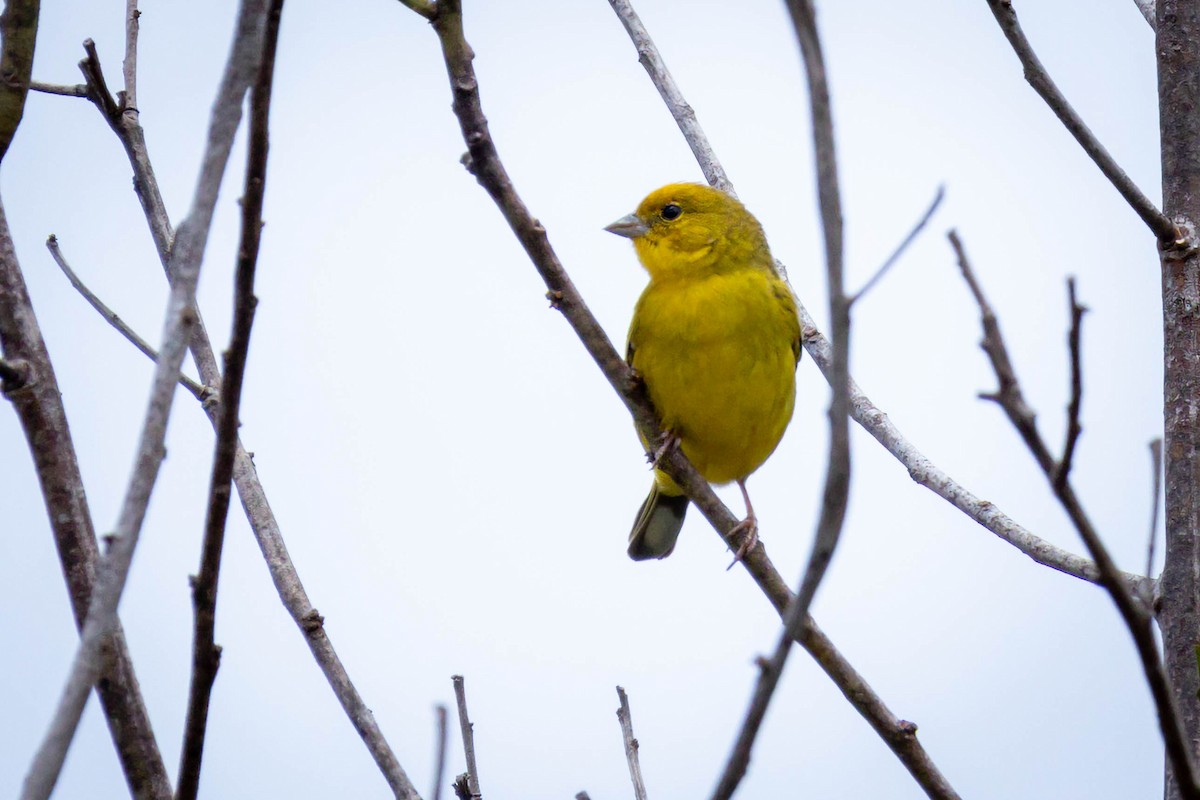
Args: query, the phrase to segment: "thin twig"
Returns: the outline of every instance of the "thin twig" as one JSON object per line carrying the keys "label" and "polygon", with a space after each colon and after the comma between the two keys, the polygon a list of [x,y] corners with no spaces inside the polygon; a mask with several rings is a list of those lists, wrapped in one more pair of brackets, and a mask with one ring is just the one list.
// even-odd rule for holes
{"label": "thin twig", "polygon": [[126,30],[125,45],[125,55],[123,61],[124,94],[121,100],[122,113],[138,115],[137,90],[137,52],[140,12],[138,8],[138,0],[126,0],[125,21]]}
{"label": "thin twig", "polygon": [[[453,107],[469,152],[465,163],[493,199],[546,284],[552,306],[561,312],[626,406],[642,433],[651,440],[661,430],[640,382],[636,380],[584,302],[547,239],[544,228],[536,222],[514,190],[488,132],[478,94],[478,85],[471,63],[473,54],[463,35],[460,3],[456,0],[439,0],[433,25],[441,44],[454,101]],[[898,728],[898,720],[810,623],[799,640],[899,758],[932,797],[957,798],[911,731]],[[726,543],[738,521],[678,450],[659,464],[679,485]],[[785,610],[793,595],[768,558],[765,547],[759,545],[748,552],[741,563],[780,614]]]}
{"label": "thin twig", "polygon": [[1146,575],[1152,575],[1155,561],[1158,522],[1162,489],[1162,439],[1156,437],[1149,444],[1152,466],[1152,499],[1147,552]]}
{"label": "thin twig", "polygon": [[[193,800],[197,797],[211,693],[220,662],[221,649],[215,642],[215,617],[221,556],[230,501],[232,473],[238,440],[239,412],[245,368],[257,299],[254,295],[254,281],[263,224],[261,217],[264,200],[269,139],[268,125],[277,41],[283,0],[270,0],[257,78],[250,92],[249,144],[242,202],[241,238],[238,250],[232,330],[225,356],[200,568],[191,585],[195,619],[190,689],[176,796],[177,800]],[[136,10],[134,6],[132,26],[136,32]],[[126,58],[127,81],[132,80]]]}
{"label": "thin twig", "polygon": [[473,733],[473,724],[470,722],[466,702],[464,677],[455,674],[452,679],[455,694],[465,759],[467,764],[466,783],[471,800],[477,800],[482,797],[480,787],[476,761]]}
{"label": "thin twig", "polygon": [[709,184],[735,197],[734,189],[698,122],[693,108],[687,103],[644,26],[628,0],[609,0],[610,4],[624,26],[637,51],[639,60],[674,118]]}
{"label": "thin twig", "polygon": [[[998,403],[1033,453],[1059,501],[1090,552],[1100,572],[1100,583],[1109,593],[1132,637],[1158,713],[1159,724],[1172,770],[1178,781],[1182,797],[1192,800],[1200,798],[1192,752],[1186,738],[1174,695],[1168,683],[1155,637],[1149,610],[1137,597],[1117,568],[1077,497],[1065,472],[1061,480],[1056,480],[1059,465],[1049,455],[1049,449],[1037,430],[1032,412],[1023,401],[1020,387],[994,316],[982,293],[959,238],[952,231],[949,238],[958,258],[960,268],[971,286],[984,318],[984,348],[1002,388],[989,398]],[[1072,314],[1081,314],[1078,304],[1072,303]]]}
{"label": "thin twig", "polygon": [[65,96],[84,98],[88,97],[88,90],[86,84],[63,85],[47,83],[34,80],[30,84],[30,90],[41,93]]}
{"label": "thin twig", "polygon": [[833,340],[832,397],[829,413],[830,440],[822,507],[813,546],[799,589],[784,614],[783,628],[770,661],[762,665],[750,706],[714,793],[713,800],[730,800],[749,766],[752,748],[795,641],[804,626],[813,599],[831,561],[841,535],[847,508],[851,470],[849,443],[849,386],[850,300],[844,295],[842,218],[831,104],[826,69],[811,0],[789,0],[788,7],[800,46],[808,84],[819,200],[826,252],[826,267]]}
{"label": "thin twig", "polygon": [[[52,234],[47,238],[46,246],[55,262],[76,291],[113,327],[141,352],[152,361],[158,361],[158,352],[151,346],[88,288],[69,265],[62,253],[56,236]],[[213,395],[213,389],[203,386],[186,375],[181,374],[179,382],[198,400],[203,402]]]}
{"label": "thin twig", "polygon": [[434,777],[430,793],[431,800],[440,800],[444,778],[447,754],[448,732],[448,715],[446,705],[438,704],[435,708],[435,712],[437,728],[437,745],[435,754]]}
{"label": "thin twig", "polygon": [[987,0],[989,7],[1023,67],[1025,79],[1046,103],[1080,145],[1131,207],[1156,236],[1164,247],[1182,247],[1187,244],[1181,231],[1136,185],[1094,135],[1055,84],[1033,50],[1020,25],[1011,0]]}
{"label": "thin twig", "polygon": [[616,689],[619,700],[617,715],[621,729],[625,752],[631,780],[633,785],[635,800],[646,800],[647,795],[639,761],[639,744],[634,735],[631,718],[631,714],[627,696],[623,687],[617,685]]}
{"label": "thin twig", "polygon": [[865,284],[849,298],[849,302],[851,306],[858,302],[867,292],[875,286],[894,265],[926,226],[939,207],[944,197],[945,187],[939,186],[932,202],[922,217],[914,226],[905,238]]}
{"label": "thin twig", "polygon": [[[865,395],[852,379],[850,385],[851,417],[905,467],[913,481],[941,497],[978,524],[1038,563],[1082,580],[1098,584],[1099,572],[1091,561],[1055,546],[1019,525],[990,502],[975,496],[925,457],[899,430],[885,413]],[[803,333],[803,347],[825,377],[830,381],[833,349],[800,299],[796,298]],[[703,171],[724,173],[702,129],[697,125],[681,128]],[[676,96],[677,90],[666,101],[677,122],[687,118],[687,103]],[[636,47],[646,49],[655,56],[646,63],[661,64],[662,60],[651,38],[643,29]],[[1126,574],[1125,579],[1132,587],[1148,583],[1146,577]],[[649,71],[656,86],[667,79],[665,71]],[[786,267],[776,261],[780,273],[786,276]]]}
{"label": "thin twig", "polygon": [[173,281],[161,348],[134,468],[111,547],[98,572],[97,582],[68,681],[50,729],[38,750],[23,788],[23,800],[42,800],[49,797],[61,769],[88,696],[100,674],[99,648],[116,621],[116,612],[140,534],[142,523],[165,451],[163,445],[175,387],[195,319],[192,307],[202,258],[223,173],[241,117],[241,101],[254,76],[261,53],[264,10],[264,0],[243,0],[232,50],[210,122],[208,141],[189,216],[181,227],[171,260]]}
{"label": "thin twig", "polygon": [[1076,447],[1082,432],[1080,419],[1082,396],[1081,331],[1083,314],[1088,310],[1076,301],[1075,279],[1071,277],[1068,281],[1069,308],[1071,320],[1068,338],[1070,358],[1071,380],[1071,393],[1067,411],[1067,422],[1063,454],[1053,469],[1052,480],[1057,489],[1061,490],[1068,480]]}
{"label": "thin twig", "polygon": [[[313,656],[348,718],[397,798],[419,798],[419,794],[409,779],[339,657],[324,626],[324,619],[311,602],[286,547],[278,521],[273,512],[249,453],[239,440],[235,458],[233,478],[244,512],[261,551],[280,599],[303,636]],[[96,100],[96,105],[125,148],[133,172],[135,189],[164,269],[171,281],[170,262],[174,234],[146,146],[143,132],[135,117],[109,117],[105,109],[116,101]],[[203,383],[210,387],[221,385],[221,376],[214,350],[199,316],[191,344],[192,355]],[[89,92],[97,97],[108,90],[103,85],[102,71],[93,45],[81,67],[89,82]],[[204,403],[204,410],[215,428],[217,422],[217,402]]]}

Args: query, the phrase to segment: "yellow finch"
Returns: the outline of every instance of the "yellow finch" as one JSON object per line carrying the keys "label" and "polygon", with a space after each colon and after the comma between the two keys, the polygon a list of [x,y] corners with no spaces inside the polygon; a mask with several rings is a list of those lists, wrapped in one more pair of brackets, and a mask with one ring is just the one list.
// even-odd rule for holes
{"label": "yellow finch", "polygon": [[[800,356],[800,327],[792,293],[776,270],[762,227],[740,202],[719,190],[696,184],[671,184],[654,191],[630,214],[605,229],[630,239],[651,280],[637,302],[628,338],[627,361],[642,378],[667,435],[655,446],[656,461],[677,445],[706,480],[718,484],[737,481],[745,501],[748,516],[737,527],[748,534],[738,558],[757,541],[757,523],[744,482],[775,450],[792,416],[795,396],[795,369]],[[655,469],[653,489],[637,514],[627,551],[634,560],[667,557],[675,547],[689,499],[664,471]]]}

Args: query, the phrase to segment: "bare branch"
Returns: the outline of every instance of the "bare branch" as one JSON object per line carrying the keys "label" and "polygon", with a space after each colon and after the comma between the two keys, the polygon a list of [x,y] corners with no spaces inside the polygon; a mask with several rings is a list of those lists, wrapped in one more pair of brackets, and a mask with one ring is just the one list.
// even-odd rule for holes
{"label": "bare branch", "polygon": [[[71,598],[76,624],[82,629],[88,606],[95,599],[97,547],[73,445],[54,371],[31,305],[4,212],[0,204],[0,350],[8,360],[9,372],[3,380],[4,396],[12,402],[29,444]],[[97,653],[96,673],[106,678],[97,689],[131,794],[137,798],[170,798],[170,786],[119,622],[114,620]],[[0,19],[0,35],[3,41],[0,65],[0,160],[5,156],[22,117],[30,83],[40,8],[38,0],[9,0]]]}
{"label": "bare branch", "polygon": [[1053,469],[1052,480],[1057,489],[1061,490],[1068,480],[1076,446],[1082,431],[1080,420],[1082,397],[1082,371],[1080,347],[1082,318],[1087,309],[1076,301],[1075,281],[1073,277],[1068,279],[1068,287],[1071,321],[1068,339],[1069,345],[1071,372],[1071,394],[1067,412],[1066,438],[1062,456]]}
{"label": "bare branch", "polygon": [[[1154,566],[1157,535],[1157,525],[1159,514],[1162,474],[1162,448],[1163,442],[1161,438],[1155,438],[1149,443],[1152,465],[1152,492],[1151,515],[1148,541],[1146,575],[1152,575]],[[1142,597],[1149,604],[1152,600]]]}
{"label": "bare branch", "polygon": [[697,120],[694,110],[686,101],[660,55],[654,43],[628,0],[608,0],[611,6],[623,24],[636,49],[639,59],[684,136],[709,184],[735,197],[736,193]]}
{"label": "bare branch", "polygon": [[849,302],[851,306],[856,303],[883,278],[927,225],[939,207],[944,197],[945,187],[939,186],[932,202],[922,217],[914,226],[905,238],[865,284],[849,298]]}
{"label": "bare branch", "polygon": [[138,9],[138,0],[126,0],[125,22],[126,26],[125,55],[123,63],[124,94],[121,103],[123,113],[132,113],[135,117],[138,113],[137,92],[137,51],[139,27],[139,20],[141,13]]}
{"label": "bare branch", "polygon": [[244,0],[240,12],[234,44],[210,122],[209,138],[190,213],[183,226],[171,258],[173,281],[161,348],[133,472],[119,518],[113,544],[103,560],[68,682],[47,736],[39,748],[23,789],[23,800],[43,800],[49,796],[59,774],[87,698],[100,675],[99,649],[116,620],[116,612],[164,452],[163,443],[180,368],[196,318],[192,310],[199,270],[223,173],[241,117],[241,101],[256,71],[260,55],[265,0]]}
{"label": "bare branch", "polygon": [[627,696],[623,687],[617,685],[616,689],[619,700],[619,707],[617,711],[617,716],[620,724],[626,757],[634,792],[635,800],[646,800],[647,795],[639,761],[639,744],[633,733],[630,709]]}
{"label": "bare branch", "polygon": [[[274,515],[250,455],[239,440],[235,457],[233,479],[244,511],[268,568],[280,599],[304,637],[314,658],[346,714],[396,796],[400,798],[419,798],[418,793],[400,764],[365,702],[347,673],[323,625],[324,619],[312,604],[287,550],[278,521]],[[143,132],[135,116],[117,115],[115,120],[105,113],[106,103],[95,102],[123,145],[133,170],[134,186],[164,268],[171,281],[170,263],[174,234],[147,150]],[[220,385],[221,377],[214,350],[199,316],[191,344],[192,354],[203,383],[211,387]],[[81,66],[89,80],[89,92],[100,98],[104,82],[93,46],[86,61]],[[217,402],[205,402],[204,410],[215,428],[217,422]]]}
{"label": "bare branch", "polygon": [[1043,99],[1083,149],[1137,214],[1165,247],[1183,247],[1187,245],[1184,235],[1177,226],[1152,203],[1117,163],[1086,125],[1055,84],[1031,47],[1019,23],[1011,0],[987,0],[989,7],[1023,67],[1025,79]]}
{"label": "bare branch", "polygon": [[795,641],[804,625],[811,603],[833,557],[843,526],[848,500],[851,466],[849,447],[849,372],[848,368],[851,300],[844,295],[842,218],[831,107],[826,70],[811,0],[789,0],[788,7],[801,49],[809,91],[819,200],[825,243],[833,342],[833,358],[830,382],[833,394],[829,411],[830,441],[822,507],[813,546],[800,587],[784,614],[784,626],[770,662],[763,662],[750,706],[713,795],[713,800],[730,800],[749,766],[752,748]]}
{"label": "bare branch", "polygon": [[[215,644],[215,615],[221,555],[230,501],[233,465],[238,443],[239,410],[248,349],[257,300],[253,288],[263,224],[261,217],[264,200],[269,139],[268,124],[275,58],[283,0],[269,0],[258,75],[250,93],[249,147],[242,202],[241,238],[238,250],[232,332],[225,360],[200,568],[191,586],[195,616],[191,681],[176,800],[193,800],[197,797],[211,692],[220,661],[221,648]],[[130,0],[133,29],[136,33],[136,0]],[[132,80],[127,56],[127,81]]]}
{"label": "bare branch", "polygon": [[[1074,492],[1067,473],[1049,454],[1049,450],[1033,423],[1033,413],[1023,401],[1021,391],[998,326],[977,282],[959,238],[951,231],[950,240],[958,256],[960,267],[972,288],[984,319],[985,336],[983,345],[992,363],[1002,390],[989,397],[999,404],[1036,458],[1054,492],[1091,554],[1100,572],[1099,582],[1109,593],[1132,637],[1158,713],[1159,723],[1171,768],[1179,783],[1181,796],[1190,800],[1200,798],[1192,752],[1187,740],[1174,696],[1168,683],[1155,637],[1150,613],[1120,573]],[[1072,295],[1072,349],[1077,349],[1078,325],[1083,311]]]}
{"label": "bare branch", "polygon": [[46,83],[34,80],[30,84],[29,90],[41,93],[74,97],[84,98],[88,97],[88,88],[86,84],[65,85]]}
{"label": "bare branch", "polygon": [[475,753],[473,734],[473,725],[469,719],[466,702],[464,677],[455,674],[452,679],[455,694],[465,758],[467,766],[466,783],[471,800],[477,800],[481,796]]}
{"label": "bare branch", "polygon": [[436,750],[433,785],[430,794],[431,800],[440,800],[445,771],[447,752],[448,731],[447,716],[447,709],[445,705],[439,704],[435,708],[437,727],[437,746]]}
{"label": "bare branch", "polygon": [[[69,592],[75,624],[82,629],[94,591],[99,557],[94,529],[58,384],[24,282],[4,215],[0,204],[0,344],[12,374],[4,376],[4,394],[14,407],[28,442]],[[103,679],[97,689],[131,794],[140,800],[171,800],[172,790],[133,668],[123,632],[118,622],[101,651]]]}
{"label": "bare branch", "polygon": [[120,123],[120,109],[118,103],[109,90],[100,64],[97,50],[94,41],[89,38],[84,40],[83,45],[87,57],[79,63],[79,67],[85,78],[89,98],[97,107],[115,129]]}
{"label": "bare branch", "polygon": [[[51,234],[47,239],[46,245],[53,259],[75,289],[112,326],[140,351],[152,361],[158,361],[158,352],[152,347],[87,287],[69,265],[62,253],[55,235]],[[212,388],[203,386],[182,373],[179,382],[199,401],[204,402],[215,393]]]}
{"label": "bare branch", "polygon": [[[652,442],[660,429],[645,393],[588,309],[548,241],[543,227],[532,217],[513,188],[489,134],[478,96],[478,84],[471,65],[473,54],[462,33],[461,5],[455,0],[439,0],[433,25],[441,43],[454,100],[453,107],[469,152],[463,161],[495,202],[548,287],[552,306],[561,312],[629,410],[640,430]],[[799,640],[840,687],[847,698],[881,735],[896,755],[934,797],[957,798],[912,734],[894,734],[898,722],[827,641],[813,633],[815,626],[809,626]],[[727,544],[730,533],[738,522],[679,451],[674,451],[660,462]],[[792,594],[772,564],[762,545],[749,551],[741,563],[780,614],[784,612]],[[857,681],[847,684],[851,674]]]}

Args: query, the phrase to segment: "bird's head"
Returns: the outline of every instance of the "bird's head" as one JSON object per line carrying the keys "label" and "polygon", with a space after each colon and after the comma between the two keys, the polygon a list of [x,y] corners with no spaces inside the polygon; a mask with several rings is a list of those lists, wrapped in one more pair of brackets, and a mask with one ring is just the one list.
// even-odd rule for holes
{"label": "bird's head", "polygon": [[641,202],[636,211],[607,226],[605,230],[631,239],[641,262],[654,280],[672,280],[748,268],[773,270],[773,263],[761,226],[739,201],[723,192],[702,184],[678,183],[668,185],[654,191]]}

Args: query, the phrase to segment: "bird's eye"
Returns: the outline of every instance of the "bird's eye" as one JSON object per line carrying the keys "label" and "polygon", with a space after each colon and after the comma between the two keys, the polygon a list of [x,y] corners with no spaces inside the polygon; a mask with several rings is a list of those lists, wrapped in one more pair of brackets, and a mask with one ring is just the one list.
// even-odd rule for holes
{"label": "bird's eye", "polygon": [[664,206],[660,213],[661,218],[668,221],[674,220],[681,216],[683,212],[682,208],[678,205],[672,203]]}

